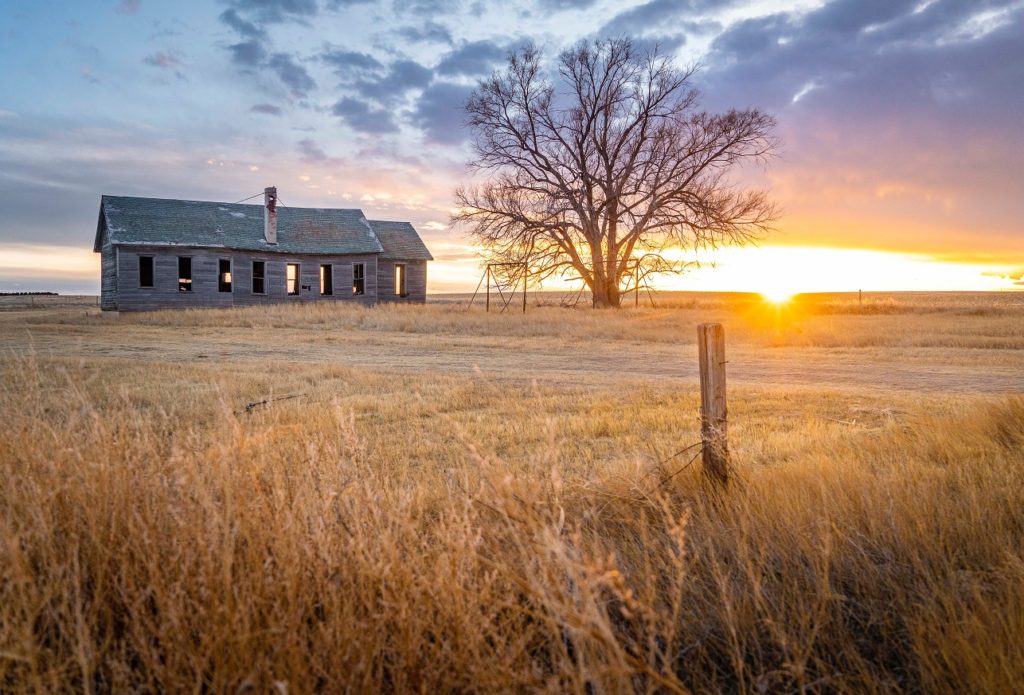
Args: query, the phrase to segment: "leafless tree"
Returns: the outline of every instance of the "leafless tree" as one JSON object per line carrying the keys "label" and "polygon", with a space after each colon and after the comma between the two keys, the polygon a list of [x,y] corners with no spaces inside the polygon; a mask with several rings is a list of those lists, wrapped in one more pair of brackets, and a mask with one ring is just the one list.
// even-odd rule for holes
{"label": "leafless tree", "polygon": [[681,69],[656,49],[643,52],[625,38],[581,43],[559,55],[555,76],[544,72],[541,51],[532,46],[510,54],[507,67],[480,82],[465,105],[476,155],[469,168],[488,177],[483,184],[458,188],[456,196],[459,209],[452,221],[466,226],[489,260],[527,263],[532,279],[577,273],[591,290],[595,307],[618,307],[633,278],[655,272],[679,272],[684,264],[668,248],[698,249],[751,241],[767,230],[776,213],[773,205],[763,191],[739,190],[729,174],[744,161],[764,161],[774,150],[774,118],[756,109],[715,114],[699,110],[692,69]]}

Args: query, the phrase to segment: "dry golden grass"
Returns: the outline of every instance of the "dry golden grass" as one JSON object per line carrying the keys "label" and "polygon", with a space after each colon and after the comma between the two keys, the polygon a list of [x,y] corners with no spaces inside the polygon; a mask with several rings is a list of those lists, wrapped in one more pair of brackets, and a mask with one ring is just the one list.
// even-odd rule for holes
{"label": "dry golden grass", "polygon": [[193,363],[201,361],[252,361],[254,368],[267,361],[297,362],[457,376],[483,375],[505,381],[605,385],[617,380],[626,389],[640,384],[691,383],[696,379],[695,324],[718,320],[726,326],[731,384],[762,387],[801,385],[813,389],[876,388],[956,393],[1024,391],[1024,293],[938,296],[867,296],[864,307],[876,301],[899,306],[899,312],[863,313],[855,298],[799,298],[790,305],[775,306],[746,295],[669,295],[679,307],[640,308],[611,313],[540,306],[527,313],[489,314],[454,303],[367,308],[326,304],[278,305],[235,310],[174,311],[101,317],[96,309],[65,309],[0,312],[0,352],[91,359]]}
{"label": "dry golden grass", "polygon": [[[243,309],[214,309],[133,313],[104,317],[104,325],[174,328],[311,329],[510,338],[564,337],[573,340],[629,340],[642,343],[677,343],[690,340],[694,323],[708,320],[723,321],[730,329],[729,342],[764,347],[839,347],[1024,349],[1024,293],[919,293],[866,295],[862,305],[855,295],[802,295],[776,307],[756,295],[715,293],[660,293],[655,308],[647,305],[612,313],[557,307],[548,295],[538,295],[525,322],[517,311],[485,313],[479,301],[468,311],[466,296],[445,296],[425,306],[387,305],[376,307],[342,306],[330,303],[279,304]],[[30,311],[19,296],[20,304],[11,304],[0,319],[6,326],[31,328],[50,325],[89,328],[96,326],[101,312],[87,302],[71,310],[67,304],[54,304],[55,308]]]}
{"label": "dry golden grass", "polygon": [[[772,341],[745,307],[723,306],[608,314],[547,309],[519,319],[460,313],[449,308],[344,310],[304,307],[232,312],[174,312],[100,319],[64,312],[32,312],[4,325],[9,352],[0,369],[0,691],[355,691],[645,691],[1012,692],[1024,679],[1024,399],[1012,396],[740,386],[730,390],[730,437],[740,483],[722,495],[709,492],[687,454],[669,457],[698,438],[696,393],[673,382],[630,383],[596,373],[576,384],[458,373],[388,362],[404,334],[558,347],[599,339],[627,326],[654,324],[649,333],[613,338],[615,347],[654,351],[666,332],[691,331],[696,313],[725,317],[741,350],[767,350]],[[379,340],[380,368],[338,366],[322,359],[251,356],[187,362],[171,349],[171,334],[211,355],[221,348],[211,335],[229,325],[289,345],[305,333]],[[849,321],[852,338],[836,352],[855,351],[859,320],[889,322],[894,315],[807,314],[800,322]],[[999,315],[965,316],[955,340],[1003,331]],[[902,316],[925,327],[952,313],[928,310]],[[94,350],[102,334],[110,346],[131,343],[135,357]],[[46,332],[65,336],[71,347],[51,351]],[[247,402],[297,395],[251,409]],[[975,349],[1015,355],[1014,347]]]}

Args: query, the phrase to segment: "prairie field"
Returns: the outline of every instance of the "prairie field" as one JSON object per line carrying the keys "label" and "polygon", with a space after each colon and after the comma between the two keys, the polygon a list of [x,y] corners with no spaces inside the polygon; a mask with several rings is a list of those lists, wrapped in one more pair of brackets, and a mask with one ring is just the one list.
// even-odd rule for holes
{"label": "prairie field", "polygon": [[[91,692],[1020,692],[1024,687],[1024,293],[807,295],[776,306],[751,295],[676,294],[614,312],[564,307],[560,296],[532,296],[527,314],[466,309],[467,297],[435,297],[425,306],[352,307],[322,304],[104,315],[89,301],[0,304],[0,692]],[[701,475],[695,328],[709,320],[726,326],[732,483],[714,488]]]}

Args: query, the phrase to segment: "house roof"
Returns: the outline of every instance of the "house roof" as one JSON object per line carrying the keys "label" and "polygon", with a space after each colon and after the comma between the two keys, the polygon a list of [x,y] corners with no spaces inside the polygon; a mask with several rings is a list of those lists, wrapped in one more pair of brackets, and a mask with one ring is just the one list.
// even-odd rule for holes
{"label": "house roof", "polygon": [[370,224],[384,249],[381,257],[390,260],[433,260],[432,256],[414,228],[409,222],[371,220]]}
{"label": "house roof", "polygon": [[[201,247],[270,252],[326,254],[396,253],[390,257],[417,260],[425,253],[424,261],[431,259],[412,226],[407,223],[386,223],[405,226],[400,232],[387,234],[396,244],[395,250],[384,244],[360,209],[331,209],[278,207],[278,244],[268,244],[264,238],[264,213],[262,205],[115,196],[101,197],[100,211],[94,250],[99,251],[107,234],[112,245],[127,245]],[[404,248],[416,249],[421,256],[401,256]]]}

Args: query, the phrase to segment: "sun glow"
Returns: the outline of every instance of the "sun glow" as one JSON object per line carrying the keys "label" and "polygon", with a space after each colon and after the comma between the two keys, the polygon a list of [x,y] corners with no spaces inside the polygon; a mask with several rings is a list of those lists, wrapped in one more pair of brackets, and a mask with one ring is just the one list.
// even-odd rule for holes
{"label": "sun glow", "polygon": [[[715,291],[756,293],[776,305],[784,304],[798,294],[822,292],[893,291],[981,291],[1024,290],[1024,265],[1019,258],[1009,258],[1003,263],[987,263],[939,258],[926,254],[850,248],[763,245],[742,247],[725,247],[696,254],[680,249],[668,249],[664,255],[671,260],[693,264],[681,275],[652,276],[647,279],[652,289],[668,291]],[[472,292],[481,280],[483,273],[471,247],[454,244],[440,250],[445,257],[431,264],[430,292]],[[543,286],[532,286],[534,290],[578,292],[581,285],[580,279],[566,280],[555,277],[544,280]]]}
{"label": "sun glow", "polygon": [[[670,291],[716,291],[757,293],[774,304],[783,304],[802,293],[876,291],[993,291],[1024,290],[1024,265],[1019,258],[1008,258],[1005,263],[964,261],[933,257],[927,254],[844,248],[763,245],[743,247],[726,247],[697,254],[679,249],[668,249],[664,255],[675,262],[696,263],[681,275],[652,276],[647,280],[652,289]],[[472,292],[481,281],[483,273],[473,248],[465,244],[436,242],[431,247],[439,259],[430,265],[430,292]],[[578,278],[571,280],[554,277],[530,288],[536,290],[578,292],[582,283]]]}
{"label": "sun glow", "polygon": [[[675,261],[700,263],[681,275],[652,276],[648,280],[653,290],[756,292],[773,304],[784,304],[796,294],[819,292],[894,291],[928,291],[943,290],[972,291],[1024,290],[1024,262],[1018,257],[1005,259],[1004,263],[960,261],[919,254],[866,249],[767,245],[758,247],[726,247],[696,255],[679,249],[669,249],[666,256]],[[0,290],[54,289],[85,293],[99,293],[99,257],[88,247],[64,247],[0,243]],[[483,275],[475,249],[462,242],[431,239],[427,243],[438,259],[431,264],[428,292],[471,292],[478,287]],[[580,281],[552,278],[532,290],[579,292]]]}
{"label": "sun glow", "polygon": [[783,304],[789,301],[797,293],[789,289],[782,287],[776,287],[769,289],[763,290],[759,293],[768,301],[775,304]]}
{"label": "sun glow", "polygon": [[663,290],[737,291],[758,293],[773,303],[783,303],[797,294],[811,292],[902,291],[984,291],[1022,289],[1019,280],[1023,268],[1015,264],[961,262],[931,257],[927,255],[876,250],[817,247],[752,246],[722,248],[696,256],[680,251],[678,260],[699,262],[700,266],[680,276],[665,276],[654,279],[652,284]]}

